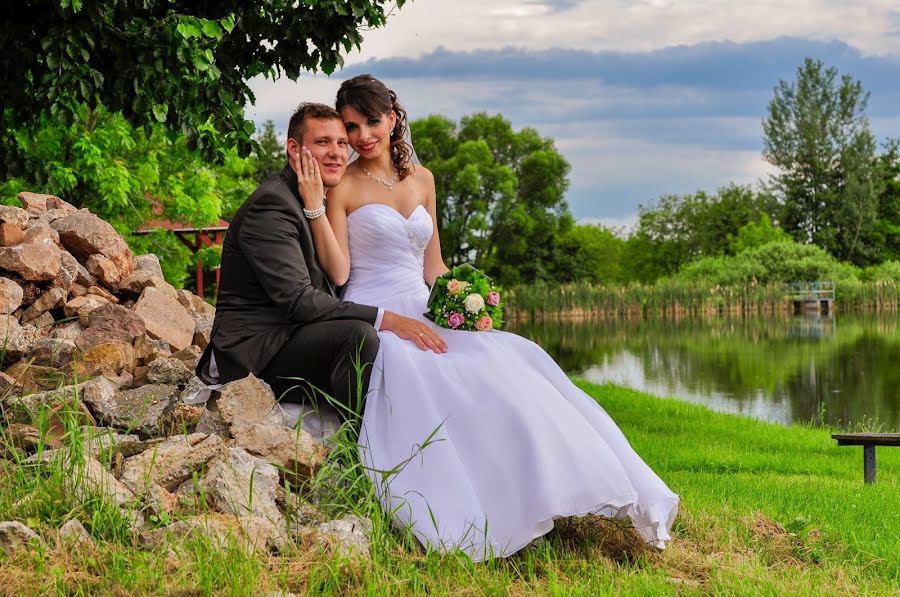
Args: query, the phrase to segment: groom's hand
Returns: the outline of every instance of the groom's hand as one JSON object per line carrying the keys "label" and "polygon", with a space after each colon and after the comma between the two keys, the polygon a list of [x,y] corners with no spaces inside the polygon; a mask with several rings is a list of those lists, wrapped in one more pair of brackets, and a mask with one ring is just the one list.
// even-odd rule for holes
{"label": "groom's hand", "polygon": [[389,311],[384,311],[380,331],[389,331],[401,338],[412,341],[422,350],[431,350],[438,354],[447,352],[447,344],[431,327],[420,321],[402,316]]}

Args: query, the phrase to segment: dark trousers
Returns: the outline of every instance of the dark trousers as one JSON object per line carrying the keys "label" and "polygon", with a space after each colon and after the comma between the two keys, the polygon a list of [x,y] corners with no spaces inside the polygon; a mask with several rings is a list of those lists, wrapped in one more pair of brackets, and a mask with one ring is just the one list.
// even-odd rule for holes
{"label": "dark trousers", "polygon": [[325,402],[322,392],[327,393],[339,404],[335,406],[345,419],[352,413],[362,414],[362,401],[367,390],[372,368],[379,346],[377,333],[371,324],[358,320],[333,320],[305,325],[295,331],[284,346],[269,363],[259,376],[272,386],[276,398],[290,402],[302,402],[315,405]]}

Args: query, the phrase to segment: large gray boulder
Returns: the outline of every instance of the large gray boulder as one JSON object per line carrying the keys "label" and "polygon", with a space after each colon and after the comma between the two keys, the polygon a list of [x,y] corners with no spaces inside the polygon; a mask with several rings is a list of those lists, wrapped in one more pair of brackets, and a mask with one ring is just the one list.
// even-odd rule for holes
{"label": "large gray boulder", "polygon": [[281,426],[253,424],[245,426],[236,426],[232,428],[234,444],[243,448],[252,454],[279,468],[287,479],[296,480],[311,476],[324,462],[328,453],[326,448],[320,444],[306,431]]}
{"label": "large gray boulder", "polygon": [[142,496],[147,492],[150,484],[157,483],[169,491],[175,491],[181,483],[190,478],[194,472],[198,471],[211,459],[225,449],[224,441],[220,437],[203,433],[195,433],[187,436],[174,436],[139,454],[125,460],[120,479],[131,489]]}
{"label": "large gray boulder", "polygon": [[219,454],[208,463],[206,474],[200,482],[200,486],[210,507],[217,511],[242,516],[260,516],[280,527],[286,527],[283,517],[276,505],[276,494],[279,483],[279,475],[276,468],[239,447],[233,447]]}
{"label": "large gray boulder", "polygon": [[39,543],[41,541],[37,533],[22,523],[17,521],[5,521],[0,523],[0,547],[8,556],[12,556],[16,552],[26,546],[31,542]]}
{"label": "large gray boulder", "polygon": [[17,319],[10,315],[0,315],[0,344],[4,349],[4,362],[9,363],[17,361],[29,353],[42,336],[37,327],[30,325],[20,325]]}
{"label": "large gray boulder", "polygon": [[325,522],[314,528],[320,538],[324,539],[328,546],[344,556],[358,556],[368,559],[370,554],[370,536],[372,528],[372,524],[370,520],[353,515],[348,515],[343,518]]}
{"label": "large gray boulder", "polygon": [[264,519],[252,517],[241,517],[213,512],[206,515],[180,520],[164,527],[145,531],[140,534],[140,542],[143,547],[150,549],[158,549],[174,543],[179,543],[200,537],[206,538],[217,548],[224,549],[233,546],[251,553],[264,553],[275,537],[279,536],[279,531],[270,523]]}
{"label": "large gray boulder", "polygon": [[173,357],[163,357],[161,358],[155,358],[148,366],[147,379],[154,384],[167,384],[173,386],[184,386],[189,382],[193,375],[192,370],[187,367],[184,362],[177,358]]}
{"label": "large gray boulder", "polygon": [[161,278],[164,277],[161,267],[159,257],[151,253],[138,256],[135,257],[136,269],[135,271],[149,274],[157,276]]}
{"label": "large gray boulder", "polygon": [[117,391],[111,398],[95,402],[88,402],[99,421],[107,425],[128,430],[146,437],[158,435],[162,432],[163,415],[171,408],[178,397],[175,386],[151,384],[127,390]]}
{"label": "large gray boulder", "polygon": [[94,543],[89,534],[79,519],[71,519],[58,529],[57,534],[57,538],[60,544],[68,546],[78,546],[93,547]]}
{"label": "large gray boulder", "polygon": [[248,427],[252,425],[282,426],[283,418],[273,393],[270,388],[250,373],[246,378],[225,384],[220,390],[218,395],[211,398],[207,403],[207,409],[198,424],[197,431],[215,433],[226,438],[231,438],[233,427]]}

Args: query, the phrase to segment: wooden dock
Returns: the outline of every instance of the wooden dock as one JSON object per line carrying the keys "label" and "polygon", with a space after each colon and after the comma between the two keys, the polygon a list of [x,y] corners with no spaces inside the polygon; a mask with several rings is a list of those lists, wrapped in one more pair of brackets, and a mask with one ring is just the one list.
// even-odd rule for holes
{"label": "wooden dock", "polygon": [[794,315],[811,314],[827,315],[834,313],[835,286],[833,281],[816,281],[812,282],[793,282],[785,284],[785,292],[787,299],[792,303]]}

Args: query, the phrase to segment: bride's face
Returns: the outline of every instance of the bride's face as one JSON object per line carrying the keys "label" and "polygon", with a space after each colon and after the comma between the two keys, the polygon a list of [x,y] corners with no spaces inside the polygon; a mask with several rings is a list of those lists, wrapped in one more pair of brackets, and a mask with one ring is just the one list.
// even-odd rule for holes
{"label": "bride's face", "polygon": [[396,116],[393,111],[377,117],[367,117],[352,106],[345,106],[341,112],[351,147],[364,159],[374,159],[390,149],[391,133],[396,123]]}

